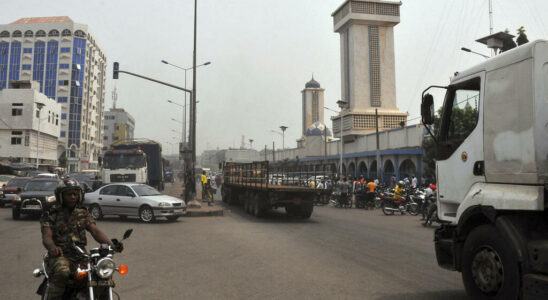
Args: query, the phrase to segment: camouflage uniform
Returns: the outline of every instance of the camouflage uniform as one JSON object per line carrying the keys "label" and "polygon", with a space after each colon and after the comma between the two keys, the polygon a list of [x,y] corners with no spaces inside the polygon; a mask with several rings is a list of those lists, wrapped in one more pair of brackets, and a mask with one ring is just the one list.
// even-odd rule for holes
{"label": "camouflage uniform", "polygon": [[41,227],[50,227],[52,231],[52,238],[56,246],[60,247],[63,252],[63,256],[57,257],[49,257],[46,261],[46,270],[50,278],[46,293],[48,299],[61,299],[64,292],[66,283],[71,275],[71,267],[73,273],[77,263],[73,248],[71,246],[72,242],[83,249],[87,245],[86,234],[86,229],[91,224],[95,222],[86,209],[80,208],[75,208],[72,212],[65,208],[61,207],[56,207],[43,214],[40,220]]}

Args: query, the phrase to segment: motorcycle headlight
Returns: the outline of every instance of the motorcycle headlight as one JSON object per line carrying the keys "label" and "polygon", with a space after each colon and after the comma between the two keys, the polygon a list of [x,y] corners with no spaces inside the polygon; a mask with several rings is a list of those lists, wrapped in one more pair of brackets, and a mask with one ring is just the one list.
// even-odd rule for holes
{"label": "motorcycle headlight", "polygon": [[56,201],[56,197],[54,195],[46,198],[47,202],[52,202]]}
{"label": "motorcycle headlight", "polygon": [[161,207],[166,206],[171,206],[171,203],[166,202],[162,202],[158,204],[160,205],[158,206],[163,206]]}
{"label": "motorcycle headlight", "polygon": [[98,262],[96,266],[96,272],[98,276],[104,279],[109,278],[111,277],[113,272],[115,269],[115,264],[113,260],[109,258],[103,258],[98,261]]}

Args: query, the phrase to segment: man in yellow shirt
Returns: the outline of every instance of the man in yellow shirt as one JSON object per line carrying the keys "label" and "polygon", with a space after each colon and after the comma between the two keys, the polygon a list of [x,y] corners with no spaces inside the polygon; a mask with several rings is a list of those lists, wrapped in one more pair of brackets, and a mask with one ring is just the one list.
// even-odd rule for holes
{"label": "man in yellow shirt", "polygon": [[404,183],[403,181],[399,181],[395,188],[394,193],[394,199],[398,199],[402,197]]}
{"label": "man in yellow shirt", "polygon": [[206,195],[205,192],[206,188],[207,180],[206,172],[204,171],[203,171],[201,176],[202,192],[202,200],[205,200]]}

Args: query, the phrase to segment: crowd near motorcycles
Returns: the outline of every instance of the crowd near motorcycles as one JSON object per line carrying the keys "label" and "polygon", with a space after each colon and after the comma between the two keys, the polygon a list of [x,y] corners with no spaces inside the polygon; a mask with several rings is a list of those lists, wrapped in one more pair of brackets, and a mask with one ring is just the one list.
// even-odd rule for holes
{"label": "crowd near motorcycles", "polygon": [[315,202],[315,205],[321,206],[329,204],[334,207],[341,208],[350,208],[354,207],[360,209],[381,209],[385,215],[403,215],[408,214],[414,216],[421,215],[422,225],[428,227],[435,223],[440,223],[437,216],[436,193],[436,186],[432,184],[428,184],[419,186],[415,177],[410,180],[406,178],[398,182],[393,181],[392,185],[387,185],[376,180],[370,179],[366,179],[362,177],[355,179],[341,177],[339,180],[320,180],[315,188],[332,189],[331,195],[325,198],[318,197]]}

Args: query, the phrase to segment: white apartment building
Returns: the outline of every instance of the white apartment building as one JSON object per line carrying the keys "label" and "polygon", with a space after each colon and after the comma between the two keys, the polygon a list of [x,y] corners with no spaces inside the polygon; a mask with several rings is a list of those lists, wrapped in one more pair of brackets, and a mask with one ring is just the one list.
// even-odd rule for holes
{"label": "white apartment building", "polygon": [[105,112],[104,129],[104,136],[103,145],[104,149],[108,149],[113,142],[120,141],[134,138],[135,121],[133,117],[127,112],[121,108],[111,108],[110,111]]}
{"label": "white apartment building", "polygon": [[36,163],[37,157],[39,164],[57,165],[57,151],[60,132],[60,125],[61,105],[39,92],[39,82],[23,81],[13,81],[11,88],[0,90],[0,158],[16,162]]}
{"label": "white apartment building", "polygon": [[87,25],[76,23],[68,17],[39,17],[35,18],[23,18],[9,24],[0,25],[0,90],[9,88],[12,80],[32,80],[40,83],[40,92],[61,104],[59,146],[57,150],[58,157],[68,149],[68,166],[69,172],[85,169],[96,169],[102,146],[106,75],[106,56],[89,30]]}

